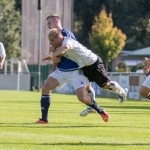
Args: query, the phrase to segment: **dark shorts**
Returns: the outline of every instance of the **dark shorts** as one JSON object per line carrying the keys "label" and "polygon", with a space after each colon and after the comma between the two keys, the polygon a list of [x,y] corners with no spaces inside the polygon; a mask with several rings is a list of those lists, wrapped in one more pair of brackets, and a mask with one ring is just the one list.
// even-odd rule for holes
{"label": "dark shorts", "polygon": [[100,57],[98,57],[97,61],[93,64],[89,66],[83,67],[82,70],[84,75],[88,78],[90,82],[96,82],[100,87],[104,87],[106,83],[110,81],[110,79],[108,77],[106,70],[102,61]]}

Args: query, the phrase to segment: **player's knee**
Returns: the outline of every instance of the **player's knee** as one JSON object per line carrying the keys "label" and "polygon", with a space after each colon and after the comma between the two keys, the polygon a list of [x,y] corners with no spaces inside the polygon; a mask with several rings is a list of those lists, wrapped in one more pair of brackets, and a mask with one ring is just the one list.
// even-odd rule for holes
{"label": "player's knee", "polygon": [[91,85],[90,84],[86,86],[86,90],[88,91],[91,90]]}
{"label": "player's knee", "polygon": [[110,82],[108,82],[101,88],[105,89],[109,89],[110,87]]}
{"label": "player's knee", "polygon": [[145,88],[141,87],[140,92],[139,90],[139,94],[143,97],[147,97],[148,93],[146,92]]}

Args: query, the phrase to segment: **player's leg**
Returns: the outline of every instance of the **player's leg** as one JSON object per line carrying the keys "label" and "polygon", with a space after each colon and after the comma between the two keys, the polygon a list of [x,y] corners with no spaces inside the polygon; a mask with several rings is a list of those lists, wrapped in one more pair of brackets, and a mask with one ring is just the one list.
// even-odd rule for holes
{"label": "player's leg", "polygon": [[95,100],[95,99],[92,98],[85,93],[87,93],[85,87],[85,86],[89,84],[89,83],[88,79],[84,76],[83,75],[79,75],[75,77],[74,77],[70,83],[72,84],[72,86],[76,89],[76,93],[79,100],[87,105],[91,107],[98,112],[105,122],[107,122],[109,118],[109,116],[107,112],[105,111],[100,107],[98,105]]}
{"label": "player's leg", "polygon": [[[91,82],[90,84],[86,86],[86,92],[89,97],[95,99],[95,92],[92,86],[91,87]],[[80,116],[83,116],[81,117],[86,116],[91,113],[95,113],[96,112],[92,107],[88,106],[87,105],[86,109],[81,112],[80,111]]]}
{"label": "player's leg", "polygon": [[146,79],[141,87],[139,92],[141,96],[146,97],[144,98],[150,99],[150,74]]}
{"label": "player's leg", "polygon": [[108,82],[105,84],[106,85],[101,88],[106,89],[109,91],[113,93],[115,93],[119,95],[119,102],[124,102],[125,101],[127,97],[128,89],[127,88],[123,89],[116,81],[112,81]]}
{"label": "player's leg", "polygon": [[77,89],[76,88],[76,93],[79,100],[87,105],[91,107],[98,113],[99,113],[102,118],[105,122],[107,122],[109,118],[109,114],[98,105],[95,100],[91,98],[87,95],[86,96],[86,92],[85,87],[81,87]]}
{"label": "player's leg", "polygon": [[90,81],[95,81],[101,88],[109,90],[109,91],[114,93],[119,94],[119,100],[121,99],[122,101],[126,100],[128,90],[126,89],[124,90],[118,83],[114,81],[110,81],[110,79],[108,77],[106,70],[102,61],[101,58],[98,58],[97,62],[90,66],[82,68],[84,75],[87,76]]}
{"label": "player's leg", "polygon": [[48,121],[48,110],[50,106],[50,97],[49,93],[50,95],[51,90],[55,89],[56,87],[62,83],[63,77],[63,73],[57,69],[49,75],[45,83],[42,88],[41,104],[41,110],[42,116],[40,120],[39,118],[39,123],[43,123],[41,122],[43,121],[47,123]]}
{"label": "player's leg", "polygon": [[59,81],[58,83],[57,79],[54,78],[49,76],[46,81],[42,88],[42,92],[41,99],[40,104],[41,102],[41,109],[42,117],[36,122],[38,123],[47,124],[48,122],[48,112],[50,105],[50,91],[56,88],[59,84]]}

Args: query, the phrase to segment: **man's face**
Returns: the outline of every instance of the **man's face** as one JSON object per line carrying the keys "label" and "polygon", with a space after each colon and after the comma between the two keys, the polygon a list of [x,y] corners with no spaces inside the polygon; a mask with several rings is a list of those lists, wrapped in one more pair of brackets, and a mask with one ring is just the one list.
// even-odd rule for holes
{"label": "man's face", "polygon": [[55,49],[61,46],[61,42],[60,38],[50,37],[49,40],[53,48],[54,47]]}
{"label": "man's face", "polygon": [[57,28],[57,26],[56,21],[52,18],[48,18],[47,21],[47,25],[49,29],[56,28]]}

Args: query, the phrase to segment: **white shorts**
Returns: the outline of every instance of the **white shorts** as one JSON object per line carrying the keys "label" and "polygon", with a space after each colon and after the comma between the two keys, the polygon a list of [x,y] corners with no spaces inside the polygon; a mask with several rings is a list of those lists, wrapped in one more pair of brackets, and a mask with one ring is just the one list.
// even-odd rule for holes
{"label": "white shorts", "polygon": [[148,75],[143,84],[143,86],[144,86],[150,89],[150,75]]}
{"label": "white shorts", "polygon": [[53,77],[54,78],[58,80],[56,81],[58,81],[60,85],[62,85],[66,83],[70,83],[74,88],[75,90],[79,88],[83,87],[89,84],[89,82],[88,78],[81,74],[80,75],[80,71],[78,70],[66,72],[61,71],[57,68],[56,70],[49,75],[49,77]]}

